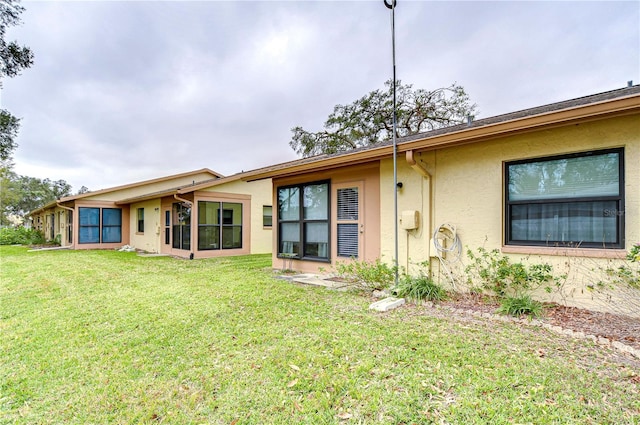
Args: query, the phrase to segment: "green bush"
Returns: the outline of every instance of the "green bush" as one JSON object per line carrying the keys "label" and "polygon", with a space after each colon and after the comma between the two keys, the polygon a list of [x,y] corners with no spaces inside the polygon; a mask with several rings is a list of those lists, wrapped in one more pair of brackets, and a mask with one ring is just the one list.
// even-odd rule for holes
{"label": "green bush", "polygon": [[395,273],[394,268],[389,266],[378,259],[374,262],[358,261],[355,260],[350,262],[340,263],[336,264],[336,271],[340,277],[350,281],[362,289],[368,290],[383,289],[389,287],[391,283],[395,280]]}
{"label": "green bush", "polygon": [[627,259],[632,262],[640,262],[640,243],[635,243],[637,244],[634,244],[627,256]]}
{"label": "green bush", "polygon": [[0,229],[0,245],[13,245],[17,244],[28,245],[45,243],[44,235],[40,231],[33,229],[28,229],[24,227],[5,227]]}
{"label": "green bush", "polygon": [[552,266],[548,264],[535,264],[527,266],[522,263],[511,263],[509,257],[501,255],[497,249],[490,251],[479,247],[476,254],[469,249],[467,255],[471,261],[470,265],[466,267],[467,280],[472,288],[479,287],[500,298],[511,297],[520,297],[543,286],[550,293],[552,284],[558,285],[558,279],[554,279]]}
{"label": "green bush", "polygon": [[447,298],[447,294],[445,290],[431,279],[430,277],[423,275],[416,277],[405,275],[399,284],[396,293],[398,296],[406,298],[413,301],[419,302],[424,300],[431,301],[440,301]]}
{"label": "green bush", "polygon": [[541,302],[534,300],[528,295],[517,297],[506,297],[501,300],[501,304],[497,311],[498,313],[507,315],[518,316],[526,315],[538,317],[543,313],[543,305]]}

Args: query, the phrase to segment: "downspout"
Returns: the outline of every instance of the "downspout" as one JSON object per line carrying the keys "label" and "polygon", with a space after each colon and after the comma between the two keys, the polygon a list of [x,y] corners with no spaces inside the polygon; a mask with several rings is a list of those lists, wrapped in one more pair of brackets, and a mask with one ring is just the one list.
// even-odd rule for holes
{"label": "downspout", "polygon": [[[61,205],[59,200],[56,200],[56,203],[57,207],[73,212],[75,212],[75,210],[76,209]],[[75,219],[74,222],[72,224],[74,227],[73,232],[73,236],[74,242],[77,233],[75,227]],[[75,249],[75,244],[73,241],[70,246],[70,249]]]}
{"label": "downspout", "polygon": [[[428,242],[426,242],[430,244],[430,239],[433,232],[432,232],[434,217],[434,207],[432,185],[432,175],[428,171],[422,162],[416,161],[413,150],[407,150],[406,153],[406,161],[409,166],[416,172],[428,180],[429,206],[429,218],[428,223],[426,223],[427,228],[427,232]],[[429,248],[429,255],[431,255],[431,248]]]}
{"label": "downspout", "polygon": [[[178,193],[174,194],[174,198],[179,201],[190,205],[192,209],[193,207],[193,202],[183,198],[178,197]],[[193,260],[194,258],[193,245],[193,240],[190,244],[191,246],[189,259]],[[191,220],[190,229],[191,234],[193,234],[193,220]]]}

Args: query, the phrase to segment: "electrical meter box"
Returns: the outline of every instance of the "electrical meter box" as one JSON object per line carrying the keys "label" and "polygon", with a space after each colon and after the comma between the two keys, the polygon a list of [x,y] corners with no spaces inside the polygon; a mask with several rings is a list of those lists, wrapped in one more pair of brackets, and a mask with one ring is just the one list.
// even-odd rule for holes
{"label": "electrical meter box", "polygon": [[405,230],[413,230],[419,228],[419,212],[416,210],[406,210],[401,212],[401,228]]}

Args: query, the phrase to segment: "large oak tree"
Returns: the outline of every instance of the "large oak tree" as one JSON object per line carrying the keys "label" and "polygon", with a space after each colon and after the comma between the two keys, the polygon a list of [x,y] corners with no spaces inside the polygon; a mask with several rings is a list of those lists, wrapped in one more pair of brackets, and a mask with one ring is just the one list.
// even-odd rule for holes
{"label": "large oak tree", "polygon": [[[321,154],[331,154],[355,149],[391,139],[393,132],[393,85],[390,79],[385,83],[386,89],[373,91],[348,105],[337,105],[326,121],[323,130],[316,132],[310,132],[298,126],[292,129],[293,135],[289,145],[300,155],[306,157]],[[467,117],[476,113],[477,106],[471,103],[463,87],[456,84],[435,90],[413,89],[412,84],[403,84],[397,80],[396,91],[396,112],[397,116],[396,137],[403,137],[431,130],[463,123]]]}

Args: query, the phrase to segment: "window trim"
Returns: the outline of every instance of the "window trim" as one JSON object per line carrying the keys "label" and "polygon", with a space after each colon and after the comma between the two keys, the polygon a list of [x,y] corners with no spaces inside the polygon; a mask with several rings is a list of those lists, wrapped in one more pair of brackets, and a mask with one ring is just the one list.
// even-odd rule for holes
{"label": "window trim", "polygon": [[[277,206],[276,204],[277,220],[277,258],[303,260],[331,263],[331,180],[321,180],[319,181],[306,182],[297,184],[285,185],[277,187],[276,194]],[[319,185],[326,185],[327,203],[326,219],[304,219],[304,188],[310,186],[316,186]],[[305,250],[305,224],[309,223],[326,223],[327,231],[327,256],[325,257],[306,255]],[[283,220],[280,215],[280,203],[279,194],[280,190],[298,188],[298,194],[299,208],[297,220]],[[282,223],[298,223],[300,236],[298,252],[290,254],[280,252],[282,229]]]}
{"label": "window trim", "polygon": [[[565,154],[503,162],[503,176],[504,216],[503,225],[505,246],[568,248],[599,249],[625,249],[625,192],[624,147],[594,150]],[[618,153],[618,183],[619,187],[617,196],[597,196],[569,197],[546,199],[521,200],[509,201],[509,167],[513,165],[586,157],[590,156],[611,154]],[[569,241],[565,242],[557,241],[512,240],[512,206],[517,205],[574,203],[587,202],[602,202],[604,201],[617,202],[615,212],[616,218],[616,242],[595,242]]]}

